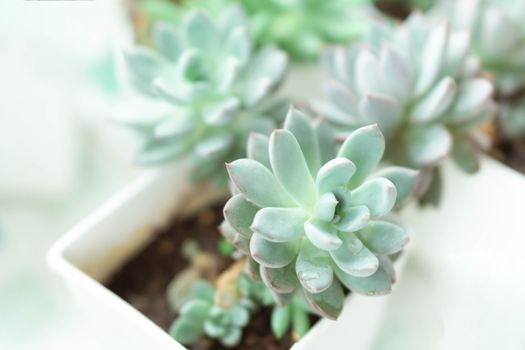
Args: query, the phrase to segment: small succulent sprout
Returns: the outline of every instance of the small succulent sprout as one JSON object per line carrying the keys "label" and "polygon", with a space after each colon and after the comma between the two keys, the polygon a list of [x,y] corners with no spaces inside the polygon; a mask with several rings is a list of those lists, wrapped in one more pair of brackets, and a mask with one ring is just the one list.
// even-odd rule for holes
{"label": "small succulent sprout", "polygon": [[227,165],[230,178],[237,192],[225,205],[223,231],[225,237],[236,242],[255,264],[259,264],[259,274],[264,283],[272,290],[278,304],[287,304],[296,290],[300,289],[313,309],[323,316],[335,319],[342,310],[344,295],[342,284],[357,293],[376,295],[389,293],[394,279],[392,267],[387,255],[400,251],[409,239],[404,229],[383,219],[397,203],[404,202],[411,194],[417,178],[417,171],[400,167],[384,169],[381,176],[370,176],[380,162],[384,151],[385,141],[378,127],[374,125],[358,129],[349,135],[336,153],[330,137],[318,137],[328,132],[322,124],[312,125],[306,116],[292,107],[286,117],[284,129],[275,130],[269,138],[262,135],[252,135],[249,144],[248,155],[254,158],[237,160]]}
{"label": "small succulent sprout", "polygon": [[338,43],[345,42],[358,36],[366,25],[366,18],[365,14],[368,9],[365,5],[369,5],[372,0],[312,0],[300,1],[278,0],[265,1],[255,0],[239,0],[249,14],[251,27],[258,44],[276,44],[291,54],[294,60],[308,60],[317,57],[326,43]]}
{"label": "small succulent sprout", "polygon": [[194,178],[217,178],[224,162],[244,155],[244,147],[248,134],[253,131],[269,134],[275,126],[274,116],[281,115],[282,100],[273,99],[273,93],[283,79],[287,66],[287,57],[285,53],[272,47],[265,47],[255,51],[248,30],[245,15],[240,7],[233,5],[224,9],[218,21],[212,21],[208,15],[199,10],[189,11],[179,26],[174,27],[165,23],[158,23],[154,28],[154,48],[136,47],[126,52],[125,59],[131,79],[150,101],[156,102],[149,114],[120,121],[136,131],[142,144],[137,159],[142,164],[158,164],[186,156],[192,159],[196,169]]}
{"label": "small succulent sprout", "polygon": [[492,99],[493,88],[491,82],[477,75],[479,71],[470,53],[470,34],[465,31],[453,31],[446,22],[434,24],[417,11],[395,29],[378,22],[373,25],[363,43],[335,49],[325,55],[324,62],[329,78],[324,83],[325,99],[312,102],[312,107],[332,124],[340,137],[344,137],[353,130],[367,124],[378,124],[387,141],[386,159],[398,164],[420,169],[430,169],[441,164],[452,152],[458,156],[453,159],[463,168],[474,172],[478,166],[476,153],[469,140],[472,130],[495,113],[495,105]]}
{"label": "small succulent sprout", "polygon": [[523,19],[525,15],[525,6],[522,0],[469,0],[465,1],[443,1],[436,11],[437,18],[445,16],[451,19],[451,23],[458,29],[467,30],[472,33],[473,50],[483,69],[492,75],[497,89],[500,95],[509,95],[525,87],[525,23]]}
{"label": "small succulent sprout", "polygon": [[210,283],[203,281],[199,281],[193,285],[192,298],[184,304],[179,313],[178,318],[174,321],[169,330],[170,335],[182,344],[189,345],[194,343],[204,336],[214,339],[218,339],[225,347],[232,347],[238,344],[242,337],[242,329],[248,324],[250,317],[250,301],[242,300],[236,304],[228,308],[223,308],[214,304],[216,290]]}

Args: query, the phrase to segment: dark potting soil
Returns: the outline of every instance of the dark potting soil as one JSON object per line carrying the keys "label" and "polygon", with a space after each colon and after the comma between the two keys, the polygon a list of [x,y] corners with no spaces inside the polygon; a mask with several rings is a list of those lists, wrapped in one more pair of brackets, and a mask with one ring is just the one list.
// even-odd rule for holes
{"label": "dark potting soil", "polygon": [[[221,236],[217,228],[222,220],[222,205],[218,205],[212,208],[201,210],[196,216],[179,220],[175,219],[166,227],[158,230],[153,241],[117,271],[106,284],[108,288],[125,300],[163,329],[167,331],[176,315],[169,306],[166,296],[166,290],[173,277],[189,265],[179,250],[182,244],[186,239],[191,239],[197,242],[201,250],[216,255],[220,271],[225,270],[233,261],[217,253],[217,246]],[[245,328],[242,343],[233,349],[268,350],[280,350],[289,349],[293,343],[292,336],[289,331],[281,340],[275,339],[270,328],[271,308],[263,308],[252,317],[249,325]],[[225,349],[218,341],[204,340],[188,348],[195,350],[214,350]]]}

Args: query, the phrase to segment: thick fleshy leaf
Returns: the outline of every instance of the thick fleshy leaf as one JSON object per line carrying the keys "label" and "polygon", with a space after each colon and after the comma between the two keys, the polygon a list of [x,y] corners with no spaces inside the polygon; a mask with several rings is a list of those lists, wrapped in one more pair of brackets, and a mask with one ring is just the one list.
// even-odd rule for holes
{"label": "thick fleshy leaf", "polygon": [[193,132],[197,126],[197,120],[189,116],[183,118],[171,117],[167,118],[156,125],[154,131],[154,136],[159,139],[175,137],[178,138],[183,137]]}
{"label": "thick fleshy leaf", "polygon": [[340,247],[342,243],[341,239],[337,236],[337,231],[328,224],[315,220],[308,220],[304,225],[305,233],[309,240],[313,244],[320,249],[325,250],[332,250],[336,249]]}
{"label": "thick fleshy leaf", "polygon": [[194,50],[185,50],[181,55],[178,62],[177,69],[178,74],[189,82],[198,82],[207,78],[207,74],[203,57],[201,52]]}
{"label": "thick fleshy leaf", "polygon": [[242,89],[241,94],[244,106],[248,108],[254,107],[258,104],[268,95],[272,88],[272,81],[267,78],[260,78],[249,81]]}
{"label": "thick fleshy leaf", "polygon": [[307,116],[293,107],[291,107],[288,112],[287,116],[285,120],[284,128],[292,133],[296,139],[300,147],[312,176],[316,174],[321,164],[320,161],[320,157],[319,146],[315,132]]}
{"label": "thick fleshy leaf", "polygon": [[204,114],[203,118],[206,123],[213,126],[221,126],[226,124],[230,122],[235,116],[240,106],[240,100],[236,97],[230,97],[223,100],[218,101],[205,107],[203,114]]}
{"label": "thick fleshy leaf", "polygon": [[304,223],[308,220],[309,216],[305,211],[299,208],[281,208],[267,207],[259,210],[256,215],[250,228],[259,234],[267,240],[274,242],[286,242],[301,237],[304,233]]}
{"label": "thick fleshy leaf", "polygon": [[208,282],[204,280],[200,280],[196,282],[195,282],[191,290],[191,294],[193,298],[197,298],[203,300],[209,301],[211,303],[213,302],[213,298],[214,296],[215,290],[212,285]]}
{"label": "thick fleshy leaf", "polygon": [[244,307],[240,305],[236,305],[230,309],[230,313],[232,320],[233,324],[239,327],[243,327],[246,326],[250,319],[250,315],[247,309]]}
{"label": "thick fleshy leaf", "polygon": [[277,305],[282,307],[288,304],[292,300],[294,293],[285,293],[287,294],[282,293],[278,293],[270,289],[270,291],[272,295],[274,300]]}
{"label": "thick fleshy leaf", "polygon": [[147,144],[141,149],[136,157],[137,163],[145,165],[154,165],[163,163],[174,160],[178,158],[187,151],[189,147],[187,144],[179,142],[152,142]]}
{"label": "thick fleshy leaf", "polygon": [[152,88],[156,93],[161,98],[170,103],[178,105],[185,105],[187,102],[187,96],[182,95],[180,91],[178,91],[168,84],[165,79],[161,78],[156,78],[152,83]]}
{"label": "thick fleshy leaf", "polygon": [[334,80],[330,80],[323,83],[323,89],[324,93],[328,98],[337,108],[342,114],[340,115],[344,116],[344,120],[350,119],[354,118],[359,115],[358,110],[358,99],[352,92],[347,89],[340,83]]}
{"label": "thick fleshy leaf", "polygon": [[251,41],[246,27],[236,27],[230,34],[227,39],[226,44],[226,49],[229,54],[234,57],[237,58],[242,65],[245,65],[249,59],[251,54]]}
{"label": "thick fleshy leaf", "polygon": [[488,9],[484,12],[483,23],[480,29],[480,36],[484,52],[490,56],[497,57],[503,53],[513,49],[520,41],[522,29],[501,7],[487,5]]}
{"label": "thick fleshy leaf", "polygon": [[386,255],[395,253],[401,250],[408,242],[409,238],[404,229],[397,225],[384,221],[371,221],[365,228],[356,233],[361,240],[370,250],[379,255]]}
{"label": "thick fleshy leaf", "polygon": [[260,273],[260,265],[248,255],[244,270],[244,271],[249,278],[254,281],[257,281],[261,280]]}
{"label": "thick fleshy leaf", "polygon": [[452,156],[456,164],[464,171],[471,174],[476,173],[479,169],[479,159],[473,146],[466,136],[462,135],[454,138],[454,144],[452,152]]}
{"label": "thick fleshy leaf", "polygon": [[383,133],[387,135],[394,133],[401,120],[403,111],[401,105],[393,98],[387,95],[379,94],[369,94],[362,99],[359,105],[360,114],[366,124],[377,124]]}
{"label": "thick fleshy leaf", "polygon": [[307,241],[304,241],[300,250],[296,261],[295,270],[297,274],[297,277],[304,288],[311,293],[318,293],[327,289],[332,284],[333,278],[333,272],[330,263],[330,256],[325,252],[317,248]]}
{"label": "thick fleshy leaf", "polygon": [[172,61],[176,61],[182,49],[181,39],[178,32],[175,27],[166,23],[161,23],[155,24],[153,36],[156,46],[161,53]]}
{"label": "thick fleshy leaf", "polygon": [[411,84],[411,73],[406,63],[401,55],[390,45],[385,45],[381,52],[379,70],[380,68],[380,74],[383,79],[383,84],[387,93],[402,102],[406,101],[409,97]]}
{"label": "thick fleshy leaf", "polygon": [[288,62],[287,56],[284,52],[273,47],[266,47],[259,51],[252,60],[250,66],[250,74],[252,77],[259,78],[263,77],[269,79],[272,83],[272,85],[280,81],[283,77],[286,71]]}
{"label": "thick fleshy leaf", "polygon": [[240,159],[226,165],[228,172],[231,179],[239,191],[251,202],[261,207],[288,207],[294,204],[269,170],[261,164],[252,159]]}
{"label": "thick fleshy leaf", "polygon": [[303,337],[309,331],[311,327],[307,310],[307,306],[302,303],[295,302],[293,306],[292,313],[292,328],[293,332],[299,335],[299,337]]}
{"label": "thick fleshy leaf", "polygon": [[277,339],[283,338],[282,337],[289,328],[291,320],[291,305],[286,306],[282,307],[277,306],[273,308],[271,318],[271,328],[273,333]]}
{"label": "thick fleshy leaf", "polygon": [[370,51],[365,49],[360,52],[356,58],[354,75],[355,73],[355,81],[356,87],[360,94],[364,95],[372,93],[378,93],[382,92],[380,88],[380,83],[378,78],[379,68],[379,63],[377,59]]}
{"label": "thick fleshy leaf", "polygon": [[333,123],[347,126],[348,125],[357,127],[359,125],[358,114],[352,115],[345,111],[341,110],[341,108],[331,102],[326,100],[313,98],[310,102],[310,106],[316,113],[324,118],[329,121]]}
{"label": "thick fleshy leaf", "polygon": [[363,244],[358,237],[352,233],[344,233],[339,235],[343,242],[339,248],[329,252],[333,260],[338,267],[345,272],[354,276],[364,277],[372,275],[378,268],[379,262],[376,256],[365,246]]}
{"label": "thick fleshy leaf", "polygon": [[380,266],[385,272],[389,277],[392,284],[396,282],[396,273],[395,268],[391,260],[388,256],[378,256],[379,262],[380,262]]}
{"label": "thick fleshy leaf", "polygon": [[462,31],[458,31],[450,34],[449,42],[446,53],[443,74],[449,75],[455,77],[462,73],[462,69],[467,56],[469,51],[471,47],[471,36],[469,31],[464,30]]}
{"label": "thick fleshy leaf", "polygon": [[463,82],[458,88],[458,92],[455,100],[448,113],[448,120],[456,122],[463,120],[470,115],[478,113],[485,106],[492,96],[493,90],[493,86],[488,80],[477,78],[478,79],[473,79]]}
{"label": "thick fleshy leaf", "polygon": [[437,164],[447,157],[451,150],[452,146],[452,137],[447,129],[443,126],[439,124],[411,128],[407,133],[405,143],[407,143],[409,155],[413,162],[418,166],[431,166]]}
{"label": "thick fleshy leaf", "polygon": [[233,57],[229,57],[224,63],[221,70],[219,71],[219,75],[217,87],[218,91],[222,92],[226,91],[231,88],[240,74],[241,70],[241,65],[238,59]]}
{"label": "thick fleshy leaf", "polygon": [[227,333],[228,330],[225,325],[208,320],[204,324],[203,328],[206,335],[213,338],[219,338],[223,336]]}
{"label": "thick fleshy leaf", "polygon": [[250,255],[250,239],[243,236],[239,233],[236,233],[230,243],[242,253],[246,255]]}
{"label": "thick fleshy leaf", "polygon": [[300,147],[296,139],[293,134],[286,130],[275,130],[271,135],[269,149],[270,160],[274,174],[280,183],[297,203],[305,208],[314,208],[316,197],[316,187],[311,175]]}
{"label": "thick fleshy leaf", "polygon": [[397,195],[396,198],[396,205],[400,204],[404,202],[415,192],[415,188],[418,178],[419,172],[415,170],[403,167],[392,166],[383,169],[376,174],[377,176],[386,178],[392,182],[396,188]]}
{"label": "thick fleshy leaf", "polygon": [[332,192],[327,192],[320,196],[316,204],[315,209],[315,216],[319,219],[326,222],[330,222],[334,218],[337,205],[338,205],[338,201],[335,196]]}
{"label": "thick fleshy leaf", "polygon": [[348,185],[351,189],[362,183],[367,176],[377,167],[383,155],[385,148],[385,140],[377,125],[371,125],[356,130],[346,139],[339,151],[338,156],[350,159],[356,165],[356,171]]}
{"label": "thick fleshy leaf", "polygon": [[136,47],[129,50],[124,53],[124,58],[127,66],[133,75],[132,78],[143,88],[150,89],[154,79],[159,76],[166,63],[164,59],[156,52],[151,49],[142,47]]}
{"label": "thick fleshy leaf", "polygon": [[219,34],[210,18],[202,12],[198,11],[193,11],[185,17],[185,22],[183,25],[183,31],[187,45],[202,50],[211,50],[217,46],[219,41]]}
{"label": "thick fleshy leaf", "polygon": [[250,241],[250,252],[253,259],[263,266],[271,268],[281,268],[291,263],[297,254],[298,245],[298,241],[293,241],[281,243],[270,242],[257,233],[254,233]]}
{"label": "thick fleshy leaf", "polygon": [[456,91],[456,85],[454,80],[449,77],[445,77],[426,95],[419,101],[415,105],[411,114],[411,120],[415,122],[427,122],[432,121],[442,115],[442,113],[446,111],[452,103],[454,99]]}
{"label": "thick fleshy leaf", "polygon": [[293,262],[282,268],[268,268],[261,266],[260,274],[266,286],[279,293],[285,294],[293,292],[298,286],[298,281],[295,272],[295,265]]}
{"label": "thick fleshy leaf", "polygon": [[418,96],[426,92],[435,81],[439,74],[442,68],[447,46],[449,35],[449,26],[446,22],[434,27],[430,32],[422,50],[421,61],[425,63],[420,66],[420,70],[418,73],[418,79],[415,86],[415,94]]}
{"label": "thick fleshy leaf", "polygon": [[366,226],[370,218],[370,211],[367,206],[361,205],[351,207],[345,210],[340,214],[341,216],[340,220],[334,224],[340,231],[347,232],[354,232]]}
{"label": "thick fleshy leaf", "polygon": [[207,319],[209,311],[212,305],[209,301],[202,300],[196,299],[191,299],[182,306],[180,310],[179,314],[190,319],[197,324],[201,324]]}
{"label": "thick fleshy leaf", "polygon": [[393,207],[396,201],[397,193],[396,188],[392,182],[385,178],[378,177],[369,180],[359,187],[352,191],[351,203],[355,205],[365,205],[370,211],[371,217],[379,217],[388,213]]}
{"label": "thick fleshy leaf", "polygon": [[326,164],[330,160],[336,157],[337,152],[336,151],[335,136],[331,129],[324,123],[323,123],[321,119],[318,119],[313,122],[313,126],[317,136],[319,145],[320,152],[321,164]]}
{"label": "thick fleshy leaf", "polygon": [[336,267],[334,271],[340,282],[353,292],[370,296],[390,294],[392,287],[391,277],[385,271],[382,267],[379,267],[373,275],[366,277],[358,277],[348,274]]}
{"label": "thick fleshy leaf", "polygon": [[202,326],[196,323],[189,319],[183,318],[185,319],[177,319],[171,326],[169,330],[169,334],[176,340],[182,344],[188,345],[192,344],[200,338],[203,334],[203,330]]}
{"label": "thick fleshy leaf", "polygon": [[346,186],[356,171],[356,166],[347,158],[340,157],[331,160],[322,166],[317,175],[316,181],[317,189],[320,194],[325,193],[341,186]]}
{"label": "thick fleshy leaf", "polygon": [[252,203],[246,200],[241,194],[237,194],[228,200],[224,208],[223,213],[225,218],[235,230],[244,236],[248,238],[252,236],[252,231],[250,227],[257,212],[260,209]]}
{"label": "thick fleshy leaf", "polygon": [[255,160],[262,164],[267,168],[271,168],[268,151],[269,147],[269,137],[265,135],[258,133],[251,133],[249,136],[247,146],[247,154],[248,158]]}
{"label": "thick fleshy leaf", "polygon": [[201,158],[210,159],[215,159],[225,155],[225,154],[229,152],[234,141],[233,135],[228,133],[222,134],[217,134],[210,136],[212,137],[205,138],[198,142],[195,146],[195,154]]}
{"label": "thick fleshy leaf", "polygon": [[304,293],[306,299],[310,306],[318,313],[322,316],[332,320],[336,320],[340,314],[342,310],[344,302],[344,293],[340,283],[335,279],[328,289],[322,292],[313,294],[306,291]]}

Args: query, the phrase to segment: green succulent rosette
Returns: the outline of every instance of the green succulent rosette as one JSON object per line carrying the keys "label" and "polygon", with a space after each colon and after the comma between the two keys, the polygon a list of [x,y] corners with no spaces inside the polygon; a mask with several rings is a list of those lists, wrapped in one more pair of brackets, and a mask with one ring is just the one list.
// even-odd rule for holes
{"label": "green succulent rosette", "polygon": [[155,106],[148,113],[123,118],[120,122],[132,128],[138,136],[140,143],[137,159],[140,164],[154,165],[174,160],[184,156],[192,159],[196,179],[214,177],[221,173],[224,162],[243,156],[247,135],[254,131],[268,134],[276,125],[275,117],[282,113],[283,101],[274,98],[273,93],[283,79],[287,65],[286,53],[272,47],[265,47],[255,51],[248,32],[245,15],[240,7],[232,6],[222,12],[220,20],[214,22],[203,12],[196,10],[188,13],[179,27],[174,27],[165,23],[159,23],[154,30],[154,47],[136,47],[126,52],[125,57],[130,79],[143,94],[144,98]]}
{"label": "green succulent rosette", "polygon": [[253,34],[259,45],[275,44],[288,52],[294,60],[312,60],[320,54],[322,47],[329,43],[344,43],[359,36],[366,29],[367,9],[366,5],[370,4],[371,0],[268,0],[264,1],[256,0],[239,0],[246,10],[250,18],[250,23]]}
{"label": "green succulent rosette", "polygon": [[215,289],[211,284],[205,281],[197,281],[193,287],[192,292],[191,299],[184,304],[181,309],[178,317],[172,324],[169,330],[170,335],[179,342],[185,345],[190,345],[196,342],[201,338],[205,336],[212,339],[218,339],[225,347],[232,347],[238,344],[242,338],[242,330],[248,324],[253,303],[248,299],[240,299],[236,304],[226,308],[215,305],[214,301]]}
{"label": "green succulent rosette", "polygon": [[[472,134],[478,126],[494,114],[495,105],[492,99],[493,88],[490,81],[480,76],[479,66],[470,54],[470,36],[468,32],[451,30],[447,22],[434,24],[419,13],[415,13],[397,27],[391,27],[379,22],[373,25],[364,42],[332,50],[325,55],[324,62],[328,77],[324,83],[325,99],[312,101],[312,107],[330,122],[341,138],[353,130],[367,124],[378,124],[387,139],[387,159],[394,163],[423,170],[429,180],[438,167],[450,154],[460,168],[470,173],[477,171],[479,164]],[[434,180],[432,186],[439,186]]]}
{"label": "green succulent rosette", "polygon": [[409,239],[403,228],[384,219],[394,206],[407,200],[413,193],[417,172],[406,168],[389,167],[369,177],[381,160],[385,145],[384,138],[376,125],[358,129],[348,136],[337,153],[329,129],[320,124],[313,125],[299,110],[291,109],[286,119],[284,129],[275,130],[270,137],[253,133],[248,144],[248,158],[238,160],[226,165],[236,193],[226,204],[224,210],[225,221],[221,227],[223,235],[251,259],[252,276],[259,276],[272,291],[277,302],[286,305],[296,291],[301,291],[312,308],[322,316],[335,319],[342,310],[344,298],[343,285],[354,292],[369,295],[380,295],[390,292],[395,274],[389,255],[400,251]]}

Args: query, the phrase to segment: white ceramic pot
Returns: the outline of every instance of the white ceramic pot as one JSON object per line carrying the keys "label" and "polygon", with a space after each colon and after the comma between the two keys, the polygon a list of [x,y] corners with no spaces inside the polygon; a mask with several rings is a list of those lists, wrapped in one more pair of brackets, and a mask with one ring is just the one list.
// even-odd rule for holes
{"label": "white ceramic pot", "polygon": [[[90,314],[91,318],[98,320],[111,329],[112,336],[123,339],[121,344],[127,349],[137,349],[174,350],[185,349],[161,329],[129,304],[104,286],[104,281],[136,252],[148,243],[156,229],[169,221],[175,215],[184,215],[207,203],[216,201],[225,195],[201,188],[196,190],[181,180],[186,176],[185,166],[179,164],[168,168],[146,171],[59,240],[50,250],[48,259],[52,269],[67,281],[77,298]],[[326,343],[339,344],[341,330],[343,335],[352,334],[352,340],[342,344],[351,344],[357,349],[365,348],[373,335],[381,319],[381,314],[388,297],[368,297],[353,295],[347,299],[345,310],[337,322],[325,320],[320,321],[301,341],[294,345],[293,350],[318,349],[317,345],[310,345],[326,337],[331,340]],[[396,264],[400,267],[402,260]]]}

